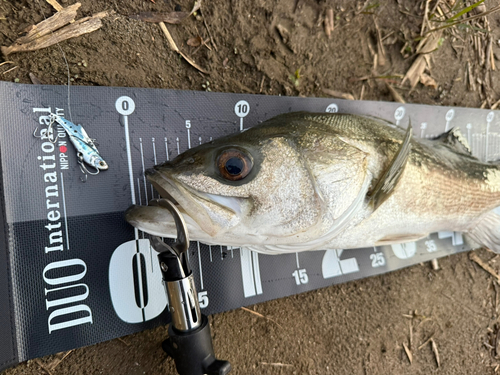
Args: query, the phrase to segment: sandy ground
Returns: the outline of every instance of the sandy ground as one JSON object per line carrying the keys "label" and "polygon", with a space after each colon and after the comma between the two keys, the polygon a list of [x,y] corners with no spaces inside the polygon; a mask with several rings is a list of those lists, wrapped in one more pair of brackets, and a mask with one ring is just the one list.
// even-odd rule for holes
{"label": "sandy ground", "polygon": [[[116,10],[115,15],[105,18],[101,30],[60,44],[67,58],[73,85],[120,86],[204,90],[208,86],[212,91],[311,96],[325,96],[324,89],[336,90],[362,99],[394,101],[386,83],[392,84],[407,102],[440,105],[490,108],[500,97],[500,72],[491,70],[491,58],[500,68],[500,12],[487,16],[488,26],[481,20],[482,27],[461,26],[445,30],[437,49],[430,54],[431,68],[428,74],[436,81],[437,87],[428,87],[419,83],[412,92],[407,85],[398,86],[414,59],[425,8],[425,1],[395,0],[353,1],[259,0],[205,1],[199,18],[191,17],[180,25],[169,25],[170,32],[182,50],[193,57],[210,75],[201,74],[171,50],[158,25],[130,19],[128,15],[143,11],[173,11],[176,5],[185,11],[193,7],[189,1],[143,0],[128,2],[113,0],[82,0],[79,17],[110,9]],[[498,287],[493,278],[469,259],[467,253],[440,260],[440,270],[434,271],[428,263],[389,274],[252,306],[263,318],[241,309],[210,317],[216,354],[232,362],[234,374],[494,374],[499,370],[497,339],[499,330]],[[62,359],[50,357],[29,361],[2,373],[6,375],[33,374],[175,374],[172,361],[166,358],[159,345],[166,335],[166,328],[160,327],[154,330],[75,350]],[[67,84],[66,66],[58,46],[38,51],[8,55],[13,64],[1,67],[0,79],[30,84],[30,71],[45,84]],[[55,11],[43,0],[3,0],[0,4],[0,45],[10,45],[26,27],[43,19],[40,9],[48,16]],[[330,38],[325,35],[322,18],[328,8],[334,9],[335,28]],[[189,46],[186,42],[199,34],[210,48]],[[497,257],[486,251],[478,251],[479,256],[495,268]],[[430,342],[424,343],[432,336],[439,355],[439,368]],[[385,65],[380,59],[379,38],[385,49]],[[496,6],[499,1],[485,0],[486,10]],[[441,0],[444,12],[455,1]],[[412,352],[412,364],[403,348],[405,343]],[[75,0],[59,0],[63,6],[73,4]],[[432,0],[428,5],[431,10],[436,2]],[[491,54],[487,42],[491,36]],[[465,2],[457,1],[459,10]],[[10,67],[19,67],[4,74]]]}

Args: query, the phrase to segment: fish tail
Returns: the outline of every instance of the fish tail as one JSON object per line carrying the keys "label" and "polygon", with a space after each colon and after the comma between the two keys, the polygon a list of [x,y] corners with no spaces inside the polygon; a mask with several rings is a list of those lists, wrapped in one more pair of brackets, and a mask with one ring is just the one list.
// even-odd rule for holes
{"label": "fish tail", "polygon": [[491,211],[481,217],[477,224],[466,232],[466,236],[469,243],[473,248],[484,247],[497,253],[500,253],[500,215],[499,215],[493,211]]}

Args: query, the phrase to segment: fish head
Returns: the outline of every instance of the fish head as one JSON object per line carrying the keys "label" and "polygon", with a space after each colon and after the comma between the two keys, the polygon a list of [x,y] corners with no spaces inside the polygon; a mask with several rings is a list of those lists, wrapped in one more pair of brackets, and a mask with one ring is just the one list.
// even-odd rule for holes
{"label": "fish head", "polygon": [[[146,171],[147,178],[162,197],[174,201],[186,220],[191,239],[213,244],[236,246],[289,243],[299,239],[309,229],[317,224],[322,212],[319,196],[303,157],[297,136],[273,127],[260,128],[256,127],[244,132],[213,141],[188,150],[175,158]],[[172,218],[158,207],[132,206],[126,213],[126,218],[131,224],[144,231],[164,237],[174,237],[176,233]]]}
{"label": "fish head", "polygon": [[90,163],[93,167],[99,170],[106,170],[110,167],[108,165],[101,156],[97,155],[93,155],[91,158]]}

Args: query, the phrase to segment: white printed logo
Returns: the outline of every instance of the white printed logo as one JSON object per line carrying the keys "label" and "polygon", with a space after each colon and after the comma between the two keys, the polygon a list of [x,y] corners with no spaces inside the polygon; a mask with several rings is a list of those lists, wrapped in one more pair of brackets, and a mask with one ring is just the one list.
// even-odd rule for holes
{"label": "white printed logo", "polygon": [[138,323],[150,320],[161,314],[167,306],[168,302],[156,253],[150,246],[149,239],[140,239],[135,241],[129,241],[119,246],[114,252],[110,260],[109,273],[109,281],[111,300],[116,313],[121,320],[128,323]]}
{"label": "white printed logo", "polygon": [[416,253],[417,247],[416,242],[411,242],[407,243],[395,244],[391,245],[392,250],[396,257],[400,259],[408,259],[413,257]]}
{"label": "white printed logo", "polygon": [[351,258],[340,260],[340,257],[343,251],[342,249],[336,249],[332,250],[326,250],[322,262],[322,270],[323,278],[326,279],[359,271],[359,267],[356,258]]}

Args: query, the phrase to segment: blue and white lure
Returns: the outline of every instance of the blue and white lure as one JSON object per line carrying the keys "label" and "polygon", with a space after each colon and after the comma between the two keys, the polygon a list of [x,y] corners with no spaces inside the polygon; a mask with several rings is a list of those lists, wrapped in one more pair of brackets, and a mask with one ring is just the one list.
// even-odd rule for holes
{"label": "blue and white lure", "polygon": [[[95,139],[91,139],[81,125],[76,125],[70,121],[58,115],[52,113],[49,115],[50,121],[47,130],[47,134],[53,134],[53,124],[56,123],[60,125],[67,133],[71,142],[74,146],[77,152],[78,163],[82,172],[85,175],[85,179],[81,179],[84,183],[87,179],[87,175],[97,175],[102,170],[108,170],[108,165],[100,155],[96,145]],[[56,143],[59,137],[54,138],[49,137],[49,139],[52,143]],[[95,169],[95,172],[90,172],[85,163]],[[36,128],[33,136],[36,136]]]}

